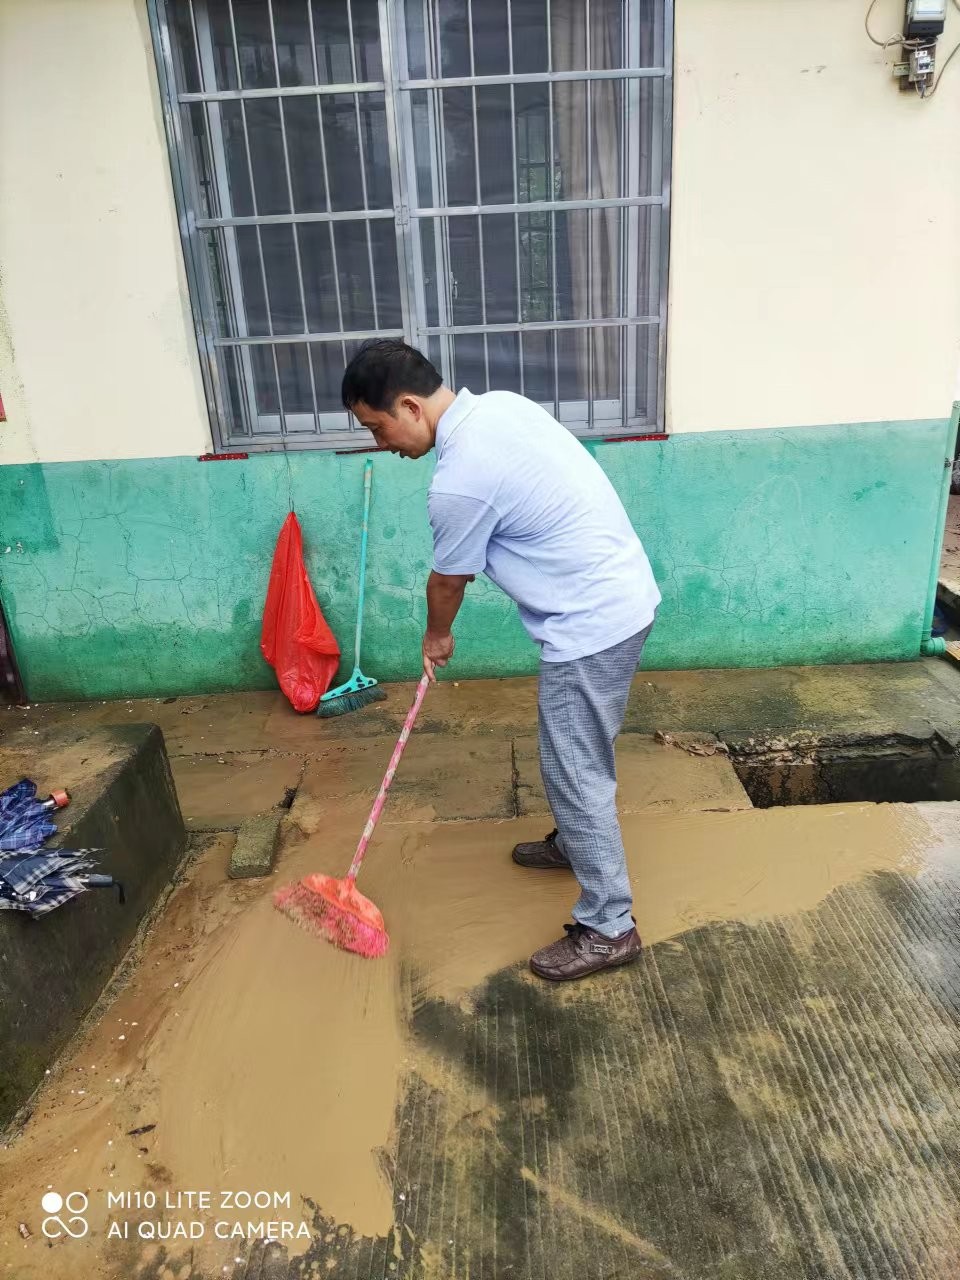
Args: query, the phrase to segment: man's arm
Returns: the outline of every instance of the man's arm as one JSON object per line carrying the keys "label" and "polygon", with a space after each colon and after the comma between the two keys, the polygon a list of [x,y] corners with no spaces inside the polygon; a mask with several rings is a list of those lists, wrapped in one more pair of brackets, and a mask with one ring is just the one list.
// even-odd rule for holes
{"label": "man's arm", "polygon": [[466,584],[474,580],[475,575],[447,575],[432,571],[428,580],[427,591],[428,619],[422,647],[424,671],[431,681],[436,682],[435,668],[446,666],[454,651],[455,642],[450,629],[463,601]]}
{"label": "man's arm", "polygon": [[434,567],[427,584],[428,620],[422,646],[424,673],[435,683],[435,667],[446,665],[454,652],[454,642],[450,629],[463,601],[465,588],[486,565],[488,544],[499,520],[497,513],[490,505],[475,497],[431,492],[427,501],[434,540]]}

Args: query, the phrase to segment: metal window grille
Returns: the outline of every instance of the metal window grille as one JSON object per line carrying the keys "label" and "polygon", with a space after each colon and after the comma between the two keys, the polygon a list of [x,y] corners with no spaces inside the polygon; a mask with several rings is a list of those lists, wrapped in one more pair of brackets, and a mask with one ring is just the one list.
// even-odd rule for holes
{"label": "metal window grille", "polygon": [[368,436],[339,403],[343,365],[368,336],[400,335],[427,352],[453,386],[513,389],[542,403],[578,435],[601,435],[663,429],[672,85],[672,0],[149,0],[196,328],[217,444],[220,448],[271,449],[362,443]]}

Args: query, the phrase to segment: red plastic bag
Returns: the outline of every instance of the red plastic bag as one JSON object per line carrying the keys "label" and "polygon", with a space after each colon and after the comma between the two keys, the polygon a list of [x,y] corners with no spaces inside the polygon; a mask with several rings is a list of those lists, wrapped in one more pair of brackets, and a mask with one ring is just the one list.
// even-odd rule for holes
{"label": "red plastic bag", "polygon": [[277,541],[266,599],[262,627],[261,650],[266,661],[274,668],[281,688],[296,711],[303,713],[313,711],[328,688],[339,665],[340,653],[339,646],[320,610],[303,561],[301,528],[295,514],[291,512],[284,523]]}

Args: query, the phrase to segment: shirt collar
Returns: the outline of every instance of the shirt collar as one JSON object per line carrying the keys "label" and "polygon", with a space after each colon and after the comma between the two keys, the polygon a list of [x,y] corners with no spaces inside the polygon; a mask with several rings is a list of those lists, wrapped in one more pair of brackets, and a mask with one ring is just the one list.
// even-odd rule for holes
{"label": "shirt collar", "polygon": [[478,397],[474,396],[468,389],[462,388],[453,402],[441,416],[437,424],[435,445],[438,458],[442,455],[443,451],[451,436],[473,409],[476,404]]}

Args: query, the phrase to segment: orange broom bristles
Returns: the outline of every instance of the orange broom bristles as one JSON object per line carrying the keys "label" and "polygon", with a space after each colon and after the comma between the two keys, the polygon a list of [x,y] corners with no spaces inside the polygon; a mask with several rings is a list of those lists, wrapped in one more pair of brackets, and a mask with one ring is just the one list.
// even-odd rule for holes
{"label": "orange broom bristles", "polygon": [[310,874],[294,885],[283,888],[274,895],[274,905],[301,926],[340,947],[368,958],[380,957],[387,952],[389,940],[382,915],[376,906],[356,889],[354,881],[349,877],[340,879],[320,874]]}
{"label": "orange broom bristles", "polygon": [[346,877],[340,879],[315,873],[305,877],[297,884],[277,891],[274,896],[274,905],[300,925],[342,948],[370,958],[382,956],[388,948],[389,941],[380,910],[355,889],[355,881],[370,841],[383,810],[387,795],[428,688],[429,680],[425,672],[418,685],[416,695],[406,718]]}

